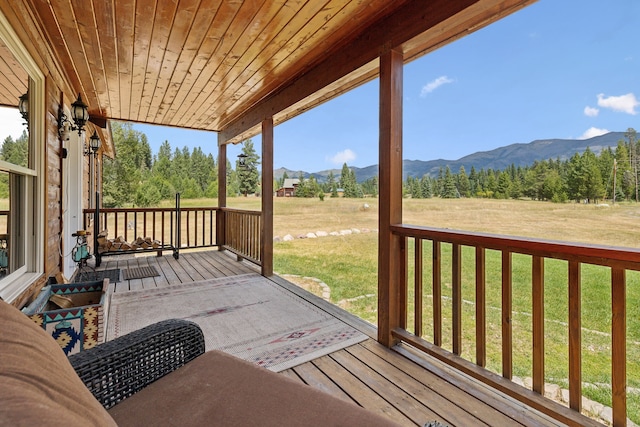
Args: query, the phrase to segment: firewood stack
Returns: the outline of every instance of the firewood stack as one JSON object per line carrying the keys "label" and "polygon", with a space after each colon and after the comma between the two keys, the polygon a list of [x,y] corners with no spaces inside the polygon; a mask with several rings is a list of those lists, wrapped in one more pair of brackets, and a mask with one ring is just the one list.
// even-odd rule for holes
{"label": "firewood stack", "polygon": [[98,235],[98,247],[99,253],[123,251],[131,251],[145,249],[156,249],[162,247],[162,242],[158,240],[154,240],[150,237],[139,237],[135,240],[131,242],[126,242],[123,236],[119,236],[114,239],[108,239],[108,230],[103,230]]}

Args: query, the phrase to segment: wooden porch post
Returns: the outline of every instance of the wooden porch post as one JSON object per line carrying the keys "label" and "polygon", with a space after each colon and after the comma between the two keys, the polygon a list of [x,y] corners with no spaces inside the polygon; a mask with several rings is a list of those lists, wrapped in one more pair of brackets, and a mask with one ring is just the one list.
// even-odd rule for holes
{"label": "wooden porch post", "polygon": [[401,237],[391,233],[390,225],[402,223],[402,106],[403,84],[403,53],[393,49],[382,53],[380,57],[379,175],[379,232],[378,277],[378,341],[389,348],[398,341],[392,337],[392,330],[402,325],[400,304],[404,304],[402,295],[407,295],[403,290],[404,284],[402,270],[406,266],[402,265]]}
{"label": "wooden porch post", "polygon": [[273,118],[271,117],[262,122],[262,165],[261,230],[260,243],[262,267],[261,270],[262,275],[268,277],[273,275],[273,145],[274,141],[273,132]]}
{"label": "wooden porch post", "polygon": [[[226,141],[222,141],[219,136],[218,145],[218,208],[225,208],[227,201],[227,148]],[[223,209],[217,211],[216,220],[216,240],[219,250],[224,250],[223,245],[226,243],[225,238],[225,213]]]}

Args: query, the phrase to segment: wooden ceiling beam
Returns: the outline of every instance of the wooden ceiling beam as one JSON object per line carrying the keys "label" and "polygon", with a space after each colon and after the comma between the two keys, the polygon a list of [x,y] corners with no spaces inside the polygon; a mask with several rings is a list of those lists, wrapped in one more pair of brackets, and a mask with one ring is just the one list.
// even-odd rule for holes
{"label": "wooden ceiling beam", "polygon": [[347,45],[339,47],[313,68],[265,98],[248,110],[241,116],[230,121],[222,126],[219,141],[229,141],[267,119],[345,76],[377,58],[381,52],[397,47],[478,2],[480,0],[436,0],[425,3],[424,0],[410,0],[390,15],[379,20],[366,28]]}

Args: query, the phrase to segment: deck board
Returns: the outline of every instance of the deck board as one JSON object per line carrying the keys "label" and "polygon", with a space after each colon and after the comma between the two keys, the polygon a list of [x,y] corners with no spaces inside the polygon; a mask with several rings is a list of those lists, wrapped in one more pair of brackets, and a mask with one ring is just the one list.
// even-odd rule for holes
{"label": "deck board", "polygon": [[[361,343],[305,363],[282,372],[286,376],[344,400],[349,401],[390,418],[403,426],[422,426],[429,421],[436,420],[450,426],[542,426],[563,425],[546,416],[432,358],[402,346],[390,350],[371,338]],[[157,277],[118,282],[114,292],[124,292],[135,289],[164,287],[206,279],[261,272],[259,267],[245,261],[238,261],[236,256],[226,251],[208,250],[204,251],[182,251],[178,260],[169,255],[161,256],[116,256],[105,258],[99,270],[116,268],[123,269],[140,266],[155,266],[161,275]],[[376,334],[375,327],[275,275],[271,280],[289,291],[315,305],[373,338]]]}

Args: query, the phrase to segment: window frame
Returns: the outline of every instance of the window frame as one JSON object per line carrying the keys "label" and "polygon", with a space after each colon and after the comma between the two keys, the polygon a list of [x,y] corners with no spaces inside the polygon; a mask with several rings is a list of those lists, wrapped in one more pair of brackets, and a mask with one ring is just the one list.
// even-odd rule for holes
{"label": "window frame", "polygon": [[0,37],[19,63],[25,70],[29,76],[29,127],[28,131],[29,139],[29,167],[25,168],[5,162],[0,162],[0,169],[17,174],[23,177],[24,197],[19,214],[23,215],[25,261],[24,266],[0,280],[0,298],[6,301],[11,302],[18,298],[25,290],[44,274],[45,212],[43,208],[47,205],[44,201],[45,187],[45,148],[46,144],[45,119],[45,76],[31,57],[4,15],[0,11]]}

